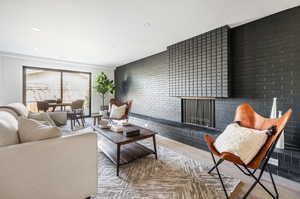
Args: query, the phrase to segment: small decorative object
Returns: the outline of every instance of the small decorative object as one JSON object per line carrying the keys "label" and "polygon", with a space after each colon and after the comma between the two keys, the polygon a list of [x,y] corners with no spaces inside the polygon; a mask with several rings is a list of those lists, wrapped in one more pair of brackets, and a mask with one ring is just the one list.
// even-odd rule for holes
{"label": "small decorative object", "polygon": [[99,123],[99,127],[103,129],[105,129],[109,128],[108,121],[102,120],[100,120]]}
{"label": "small decorative object", "polygon": [[[273,98],[273,103],[271,111],[270,118],[277,118],[277,98],[275,98],[277,97]],[[276,148],[280,149],[284,149],[284,131],[283,131],[276,145]],[[282,115],[282,111],[278,111],[278,117],[281,117]]]}
{"label": "small decorative object", "polygon": [[108,117],[108,111],[106,110],[101,110],[100,109],[99,114],[105,118]]}
{"label": "small decorative object", "polygon": [[120,133],[118,132],[123,132],[124,128],[124,127],[116,125],[112,125],[110,129],[115,132]]}
{"label": "small decorative object", "polygon": [[[284,149],[284,132],[283,130],[276,145],[276,148],[280,149]],[[278,117],[281,117],[282,115],[282,111],[278,111]]]}
{"label": "small decorative object", "polygon": [[126,121],[124,121],[120,123],[122,124],[120,125],[125,126],[129,126],[131,124]]}
{"label": "small decorative object", "polygon": [[126,137],[131,137],[136,136],[140,134],[140,129],[136,127],[126,127],[125,129],[124,127],[123,135],[128,136]]}
{"label": "small decorative object", "polygon": [[273,103],[271,111],[270,118],[277,118],[277,99],[275,96],[273,99]]}
{"label": "small decorative object", "polygon": [[100,107],[101,111],[107,110],[108,108],[108,106],[105,106],[104,103],[105,99],[105,95],[109,92],[112,94],[113,94],[115,90],[115,86],[113,80],[108,79],[108,78],[106,74],[102,72],[102,73],[97,75],[96,78],[95,85],[94,89],[95,89],[97,93],[101,94],[102,98],[102,106]]}

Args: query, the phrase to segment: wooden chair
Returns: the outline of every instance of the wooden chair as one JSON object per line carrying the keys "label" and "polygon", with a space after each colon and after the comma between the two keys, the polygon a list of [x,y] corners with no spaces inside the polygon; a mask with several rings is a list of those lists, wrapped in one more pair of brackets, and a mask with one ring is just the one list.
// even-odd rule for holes
{"label": "wooden chair", "polygon": [[[265,118],[258,114],[252,109],[250,105],[246,104],[242,104],[237,107],[234,121],[239,123],[241,126],[261,130],[266,130],[273,126],[276,126],[276,129],[273,135],[269,136],[265,144],[251,162],[245,165],[238,156],[228,152],[219,153],[215,148],[213,144],[214,143],[214,139],[208,135],[204,135],[205,142],[206,142],[211,154],[214,163],[214,167],[207,173],[211,173],[215,168],[219,178],[227,199],[228,195],[226,190],[221,176],[218,167],[224,160],[231,162],[240,170],[246,175],[252,177],[255,181],[246,193],[243,198],[247,198],[250,193],[258,183],[264,190],[270,194],[272,198],[278,198],[279,196],[273,177],[268,164],[269,159],[282,132],[284,128],[292,113],[290,108],[282,117],[273,119]],[[273,186],[276,195],[275,196],[260,182],[262,175],[266,168],[267,166],[269,173]],[[261,169],[257,177],[254,175],[258,168]],[[214,155],[220,158],[217,163]]]}
{"label": "wooden chair", "polygon": [[37,101],[37,106],[38,112],[43,111],[43,112],[47,112],[49,108],[49,106],[48,102],[44,101]]}
{"label": "wooden chair", "polygon": [[121,118],[110,118],[108,119],[115,120],[128,120],[128,116],[130,112],[132,104],[132,100],[128,100],[130,101],[124,103],[120,102],[115,99],[111,99],[110,102],[110,109],[111,111],[111,107],[113,104],[117,106],[121,106],[126,104],[127,106],[125,113]]}
{"label": "wooden chair", "polygon": [[71,128],[73,131],[76,122],[77,122],[79,126],[80,124],[79,120],[81,120],[83,128],[85,126],[84,111],[84,100],[75,100],[77,101],[73,101],[71,105],[71,111],[67,113],[67,115],[71,122]]}

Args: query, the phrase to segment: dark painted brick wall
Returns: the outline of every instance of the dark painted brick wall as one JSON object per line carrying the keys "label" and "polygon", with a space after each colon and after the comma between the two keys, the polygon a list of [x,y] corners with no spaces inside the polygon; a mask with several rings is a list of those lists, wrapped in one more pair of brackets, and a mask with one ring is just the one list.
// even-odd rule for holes
{"label": "dark painted brick wall", "polygon": [[166,51],[161,53],[117,68],[115,72],[115,79],[117,87],[116,90],[116,98],[122,101],[133,99],[133,104],[131,112],[154,117],[175,121],[181,121],[181,101],[179,98],[169,97],[169,89],[168,85],[169,81],[168,74],[168,55]]}
{"label": "dark painted brick wall", "polygon": [[[255,110],[265,116],[269,116],[273,97],[278,97],[278,109],[285,111],[291,107],[294,111],[293,115],[287,126],[285,137],[288,146],[295,146],[300,147],[300,108],[300,66],[300,24],[298,19],[300,19],[300,6],[244,25],[231,29],[230,34],[231,56],[231,77],[232,85],[230,98],[220,98],[216,100],[216,128],[221,130],[233,120],[235,109],[238,104],[245,103],[252,105]],[[121,100],[133,99],[134,101],[132,112],[156,118],[160,118],[175,121],[181,121],[181,116],[180,99],[173,97],[168,97],[168,56],[166,52],[161,53],[117,68],[115,74],[115,79],[118,86],[117,88],[116,97]]]}
{"label": "dark painted brick wall", "polygon": [[278,97],[278,109],[285,111],[289,108],[292,108],[294,112],[292,117],[286,128],[285,138],[288,145],[294,145],[300,147],[300,104],[298,103],[300,100],[300,25],[299,21],[300,17],[300,6],[256,21],[248,24],[237,27],[231,30],[231,34],[232,86],[232,98],[227,99],[217,100],[216,105],[216,120],[217,128],[223,129],[232,119],[234,112],[234,108],[241,103],[249,103],[260,113],[265,116],[269,116],[273,97]]}

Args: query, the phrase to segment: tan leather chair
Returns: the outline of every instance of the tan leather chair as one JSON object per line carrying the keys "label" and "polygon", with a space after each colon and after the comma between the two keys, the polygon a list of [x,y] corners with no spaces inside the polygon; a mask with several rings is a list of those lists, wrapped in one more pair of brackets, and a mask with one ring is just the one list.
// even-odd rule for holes
{"label": "tan leather chair", "polygon": [[[282,116],[279,118],[271,119],[263,117],[254,111],[250,105],[246,104],[242,104],[237,107],[234,121],[239,123],[243,127],[251,128],[259,130],[266,130],[273,126],[276,126],[276,130],[268,139],[265,144],[258,153],[255,157],[249,164],[245,165],[239,157],[231,153],[227,152],[219,153],[215,148],[213,144],[215,139],[206,134],[204,136],[205,141],[210,151],[215,165],[209,172],[210,173],[215,169],[216,169],[225,193],[225,194],[228,199],[228,195],[219,172],[218,165],[222,163],[225,160],[233,163],[246,175],[253,177],[255,181],[243,198],[246,198],[257,184],[261,185],[273,198],[278,198],[279,196],[273,177],[268,165],[268,161],[283,130],[293,111],[290,109]],[[276,195],[275,197],[260,181],[261,177],[266,167],[268,168],[272,182]],[[262,168],[261,169],[260,173],[257,178],[254,174],[258,168]],[[218,162],[215,161],[214,155],[220,158]],[[251,168],[254,171],[250,171]],[[238,166],[241,165],[242,167]]]}

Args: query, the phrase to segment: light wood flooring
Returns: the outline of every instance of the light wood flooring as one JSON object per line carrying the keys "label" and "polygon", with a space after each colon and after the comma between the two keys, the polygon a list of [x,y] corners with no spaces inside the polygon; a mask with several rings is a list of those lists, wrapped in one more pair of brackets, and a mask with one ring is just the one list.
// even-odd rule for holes
{"label": "light wood flooring", "polygon": [[[182,143],[177,142],[167,138],[161,136],[157,136],[157,144],[163,146],[196,160],[212,162],[210,153]],[[233,199],[237,199],[242,197],[249,187],[254,181],[243,174],[233,165],[227,162],[220,165],[220,171],[227,175],[237,178],[241,180],[240,184],[231,197]],[[300,199],[300,184],[281,177],[274,175],[275,182],[276,182],[279,194],[280,199]],[[266,199],[271,198],[259,185],[254,188],[251,194],[248,198],[251,199]],[[263,175],[263,182],[266,186],[272,188],[269,190],[273,190],[272,185],[270,181],[269,175]]]}

